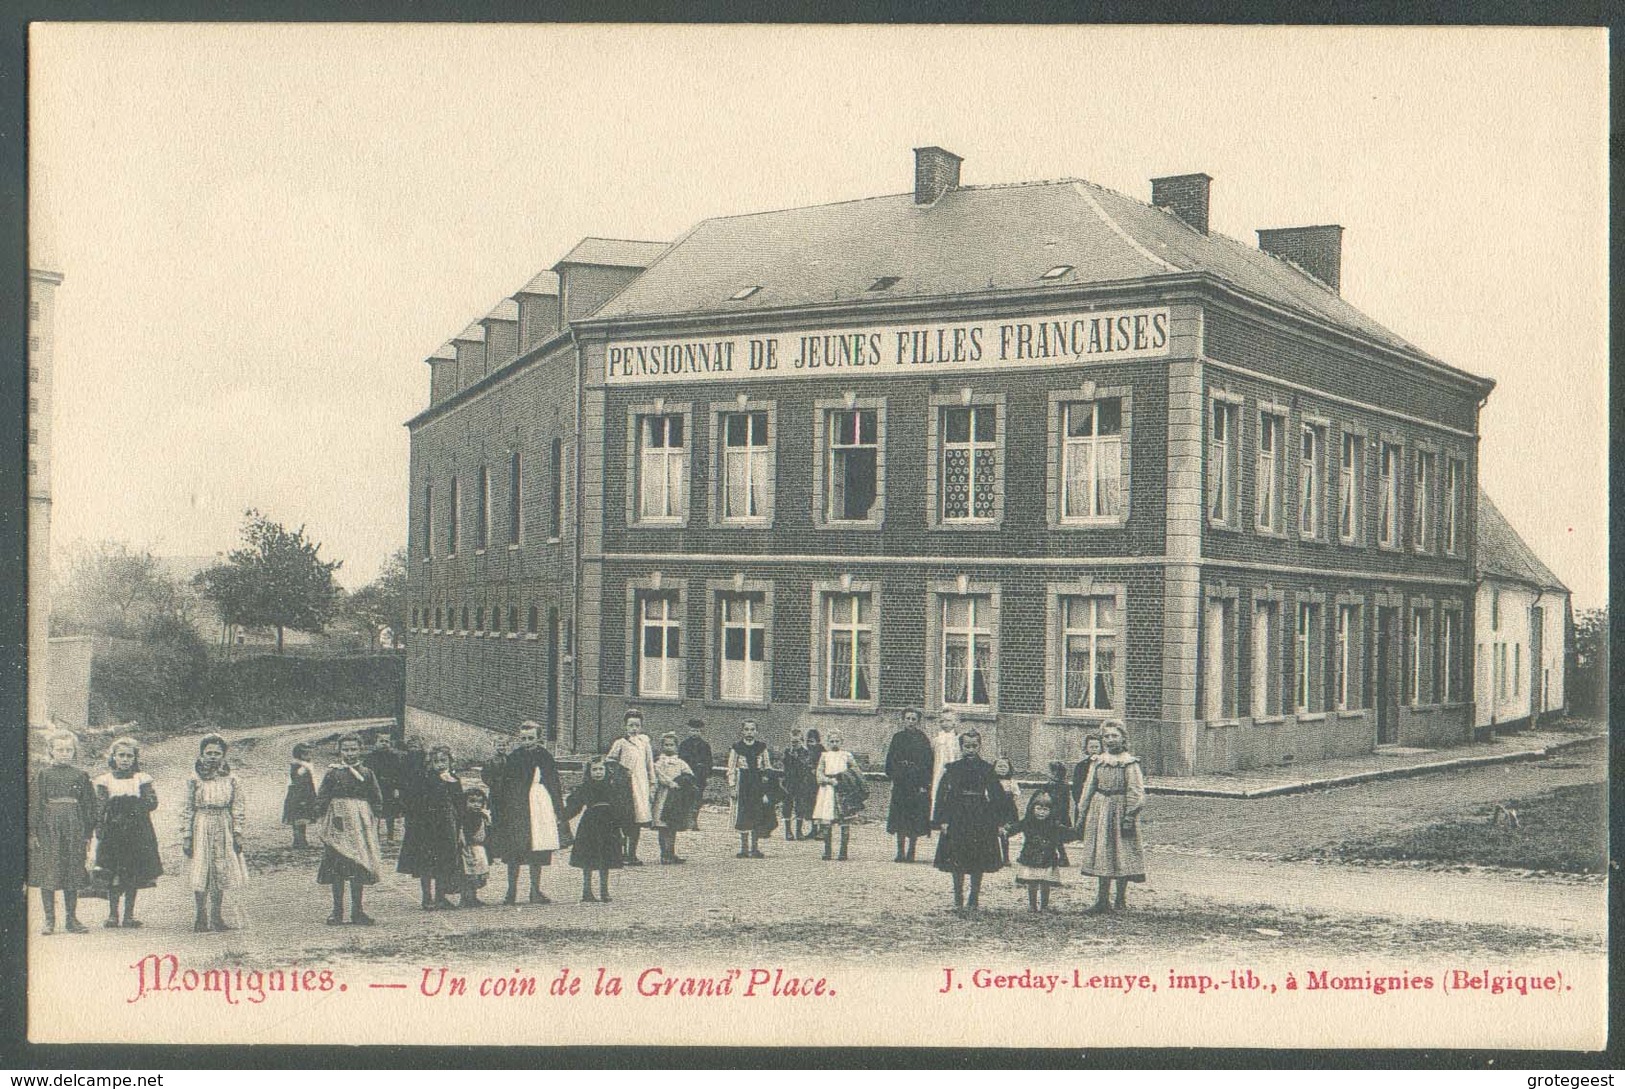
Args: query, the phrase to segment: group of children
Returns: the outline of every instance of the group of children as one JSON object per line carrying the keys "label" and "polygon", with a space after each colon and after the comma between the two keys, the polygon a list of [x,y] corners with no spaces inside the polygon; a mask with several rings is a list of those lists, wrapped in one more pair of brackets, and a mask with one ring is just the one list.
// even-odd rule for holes
{"label": "group of children", "polygon": [[[535,723],[524,723],[516,749],[503,744],[481,770],[482,782],[463,784],[448,747],[394,749],[385,735],[367,755],[358,733],[338,740],[338,760],[318,779],[309,744],[293,748],[282,814],[297,848],[311,847],[311,827],[323,852],[315,880],[332,890],[331,925],[345,923],[345,892],[349,892],[349,923],[370,926],[363,890],[383,877],[380,839],[393,839],[396,819],[406,820],[396,870],[419,879],[422,909],[479,906],[494,860],[508,862],[508,904],[515,904],[519,870],[530,866],[532,902],[546,903],[537,871],[564,847],[583,876],[582,901],[609,901],[609,870],[636,865],[640,829],[656,828],[662,864],[683,863],[675,850],[678,832],[695,829],[711,762],[701,722],[692,719],[687,741],[665,733],[655,756],[639,712],[630,711],[621,740],[586,766],[581,783],[566,795]],[[1109,723],[1086,739],[1083,759],[1070,771],[1057,761],[1022,813],[1021,793],[1008,760],[981,761],[976,731],[957,734],[950,760],[916,775],[888,756],[894,787],[890,831],[913,794],[929,792],[925,834],[942,831],[935,864],[955,877],[955,905],[976,907],[982,875],[1011,864],[1011,838],[1023,837],[1014,865],[1032,911],[1045,911],[1069,861],[1067,843],[1078,843],[1080,870],[1099,881],[1092,913],[1124,908],[1127,882],[1145,880],[1137,817],[1145,801],[1144,777],[1120,724]],[[49,762],[36,777],[30,813],[30,884],[40,889],[47,935],[57,931],[56,893],[61,892],[64,930],[84,933],[76,910],[81,893],[108,899],[107,927],[136,928],[136,897],[164,873],[151,816],[159,803],[152,778],[140,769],[140,743],[121,737],[109,746],[106,772],[92,779],[77,767],[78,739],[66,730],[47,739]],[[759,843],[783,821],[786,840],[822,840],[825,860],[848,861],[851,827],[865,808],[867,791],[860,766],[840,734],[795,730],[778,770],[752,722],[727,753],[727,779],[740,858],[763,858]],[[195,931],[227,930],[224,897],[249,881],[242,853],[246,803],[223,736],[203,736],[181,808],[181,844],[196,905]],[[913,837],[899,831],[898,861],[913,861]],[[918,712],[903,731],[917,730]]]}
{"label": "group of children", "polygon": [[[140,744],[133,738],[121,737],[108,746],[107,771],[93,779],[76,766],[80,749],[76,735],[62,730],[46,739],[49,762],[36,776],[29,819],[29,884],[40,890],[46,936],[57,932],[56,898],[60,892],[63,908],[62,926],[69,934],[86,932],[77,911],[81,894],[107,899],[106,927],[138,928],[142,925],[135,912],[139,891],[153,887],[164,872],[152,816],[159,803],[153,779],[140,769]],[[227,742],[216,733],[201,738],[194,771],[185,785],[179,836],[196,905],[195,931],[231,930],[223,914],[224,895],[248,882],[241,847],[246,812],[243,795],[226,759]]]}

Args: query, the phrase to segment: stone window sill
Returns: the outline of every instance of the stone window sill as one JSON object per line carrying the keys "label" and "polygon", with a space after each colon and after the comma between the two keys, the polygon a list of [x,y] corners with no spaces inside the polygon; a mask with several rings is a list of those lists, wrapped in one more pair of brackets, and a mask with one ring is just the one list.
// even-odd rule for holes
{"label": "stone window sill", "polygon": [[770,708],[770,702],[766,700],[756,701],[744,701],[713,699],[707,699],[701,702],[704,708],[717,710],[764,711]]}
{"label": "stone window sill", "polygon": [[880,714],[879,708],[874,705],[855,704],[851,705],[829,704],[816,704],[806,707],[808,714],[876,716]]}

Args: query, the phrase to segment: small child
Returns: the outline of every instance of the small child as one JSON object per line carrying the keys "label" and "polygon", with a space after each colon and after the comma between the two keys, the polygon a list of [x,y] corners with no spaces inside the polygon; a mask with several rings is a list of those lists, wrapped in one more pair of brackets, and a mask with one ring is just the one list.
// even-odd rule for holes
{"label": "small child", "polygon": [[1065,762],[1056,760],[1048,763],[1049,780],[1039,789],[1050,796],[1053,817],[1069,827],[1072,822],[1070,807],[1071,799],[1067,768]]}
{"label": "small child", "polygon": [[228,744],[221,735],[212,733],[201,738],[193,776],[188,780],[181,813],[183,853],[190,861],[190,879],[195,899],[194,931],[200,932],[229,930],[222,911],[224,894],[247,885],[248,876],[242,853],[242,839],[246,821],[246,799],[227,761]]}
{"label": "small child", "polygon": [[653,824],[657,831],[661,864],[681,864],[687,861],[676,854],[677,833],[694,828],[694,817],[699,805],[693,769],[677,754],[678,744],[676,732],[668,732],[661,737],[660,753],[655,760],[655,792],[652,807]]}
{"label": "small child", "polygon": [[1006,802],[1001,808],[999,816],[999,839],[1002,859],[1005,865],[1010,865],[1010,831],[1019,822],[1021,795],[1019,784],[1014,780],[1011,762],[1006,758],[1000,757],[994,763],[995,774],[1005,794]]}
{"label": "small child", "polygon": [[406,807],[406,821],[396,870],[419,878],[422,910],[448,909],[457,907],[450,899],[449,892],[463,884],[463,863],[460,839],[465,798],[461,782],[451,770],[452,754],[447,746],[436,746],[428,752],[425,768],[407,776],[403,782],[403,797]]}
{"label": "small child", "polygon": [[[580,814],[569,864],[583,870],[582,901],[610,903],[608,884],[609,870],[625,865],[625,840],[620,815],[622,805],[617,786],[611,779],[608,767],[603,758],[596,758],[589,766],[581,784],[569,794],[563,815],[567,821]],[[594,897],[592,889],[592,873],[598,872],[600,896]]]}
{"label": "small child", "polygon": [[95,791],[88,776],[74,765],[78,757],[78,740],[70,731],[52,733],[47,742],[50,763],[37,773],[31,802],[29,828],[29,884],[39,889],[44,915],[43,935],[53,935],[56,928],[55,891],[62,892],[66,931],[77,934],[88,932],[76,917],[79,890],[86,884],[85,861],[97,811]]}
{"label": "small child", "polygon": [[[93,783],[101,810],[95,833],[94,879],[107,893],[109,913],[103,926],[133,928],[142,926],[134,911],[138,889],[153,887],[163,870],[151,816],[158,803],[152,778],[139,768],[139,743],[129,736],[113,741],[108,754],[109,771],[96,778]],[[124,906],[122,924],[120,918],[120,899]]]}
{"label": "small child", "polygon": [[1081,803],[1084,785],[1095,759],[1104,754],[1105,750],[1102,735],[1098,732],[1093,732],[1086,735],[1083,740],[1083,755],[1081,760],[1074,766],[1070,786],[1071,795],[1074,812],[1074,823],[1081,822],[1084,815]]}
{"label": "small child", "polygon": [[1023,844],[1017,859],[1016,884],[1026,886],[1030,912],[1049,911],[1050,891],[1061,884],[1059,867],[1066,862],[1062,843],[1069,837],[1069,828],[1056,817],[1050,794],[1046,791],[1035,795],[1024,818],[1013,830],[1023,835]]}
{"label": "small child", "polygon": [[309,761],[312,750],[308,744],[300,743],[293,747],[288,776],[288,786],[284,801],[282,822],[293,827],[293,848],[305,848],[309,846],[307,835],[308,824],[315,819],[317,807],[317,790],[313,768]]}
{"label": "small child", "polygon": [[490,867],[486,846],[491,820],[488,808],[488,793],[485,787],[477,784],[467,789],[461,825],[462,863],[464,879],[460,901],[464,908],[483,905],[477,892],[487,884]]}

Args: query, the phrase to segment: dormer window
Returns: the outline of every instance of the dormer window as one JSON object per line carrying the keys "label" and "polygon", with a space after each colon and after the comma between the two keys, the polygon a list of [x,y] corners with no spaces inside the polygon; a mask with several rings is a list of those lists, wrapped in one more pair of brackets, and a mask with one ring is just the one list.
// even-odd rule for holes
{"label": "dormer window", "polygon": [[1044,280],[1057,280],[1065,276],[1072,271],[1074,266],[1068,265],[1057,265],[1044,272],[1040,278]]}
{"label": "dormer window", "polygon": [[750,298],[761,290],[761,285],[750,285],[741,289],[730,296],[730,301],[738,301]]}
{"label": "dormer window", "polygon": [[867,290],[872,291],[881,291],[889,289],[894,286],[900,281],[900,277],[894,276],[883,276],[878,278],[869,286]]}

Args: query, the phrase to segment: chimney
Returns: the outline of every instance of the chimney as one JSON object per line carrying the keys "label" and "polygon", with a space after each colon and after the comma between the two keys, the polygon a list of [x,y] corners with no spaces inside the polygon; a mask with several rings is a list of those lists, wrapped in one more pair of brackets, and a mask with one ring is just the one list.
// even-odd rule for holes
{"label": "chimney", "polygon": [[1341,240],[1343,229],[1340,225],[1322,225],[1291,228],[1263,229],[1257,231],[1260,250],[1291,262],[1335,292],[1340,292]]}
{"label": "chimney", "polygon": [[930,146],[914,148],[915,160],[915,176],[914,199],[916,204],[932,204],[946,193],[959,187],[962,158],[940,147]]}
{"label": "chimney", "polygon": [[1157,207],[1168,209],[1197,231],[1206,234],[1209,228],[1209,195],[1212,178],[1204,173],[1193,173],[1152,179],[1152,204]]}

